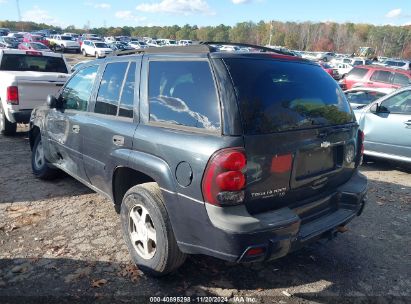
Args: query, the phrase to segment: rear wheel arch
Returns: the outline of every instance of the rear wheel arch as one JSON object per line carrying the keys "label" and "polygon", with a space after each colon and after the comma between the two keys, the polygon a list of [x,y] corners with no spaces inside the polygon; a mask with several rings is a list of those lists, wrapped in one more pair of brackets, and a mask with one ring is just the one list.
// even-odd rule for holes
{"label": "rear wheel arch", "polygon": [[112,182],[112,193],[113,201],[116,206],[116,210],[121,204],[124,196],[128,190],[137,185],[152,182],[158,182],[151,177],[151,176],[144,173],[140,171],[127,167],[117,167],[113,173]]}

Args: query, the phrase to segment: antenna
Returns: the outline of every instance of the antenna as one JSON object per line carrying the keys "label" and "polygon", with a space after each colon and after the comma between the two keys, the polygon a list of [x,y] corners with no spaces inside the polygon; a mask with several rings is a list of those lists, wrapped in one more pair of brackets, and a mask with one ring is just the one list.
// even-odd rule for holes
{"label": "antenna", "polygon": [[20,9],[19,0],[16,0],[17,11],[18,15],[18,21],[21,22],[21,13]]}

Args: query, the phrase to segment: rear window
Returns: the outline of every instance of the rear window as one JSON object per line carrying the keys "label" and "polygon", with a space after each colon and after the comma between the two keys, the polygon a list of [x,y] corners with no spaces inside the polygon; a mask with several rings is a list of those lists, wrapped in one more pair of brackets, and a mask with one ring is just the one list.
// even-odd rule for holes
{"label": "rear window", "polygon": [[347,77],[350,77],[352,79],[361,79],[367,74],[368,70],[369,69],[361,68],[354,67],[348,74]]}
{"label": "rear window", "polygon": [[271,60],[230,58],[225,60],[233,80],[238,97],[240,110],[243,122],[244,133],[249,134],[269,133],[322,126],[348,123],[353,121],[354,117],[343,93],[336,82],[320,67],[316,65],[293,62],[283,62]]}
{"label": "rear window", "polygon": [[66,65],[62,57],[38,56],[33,55],[11,54],[3,54],[2,61],[1,60],[0,70],[11,71],[28,71],[47,72],[51,72],[68,73]]}

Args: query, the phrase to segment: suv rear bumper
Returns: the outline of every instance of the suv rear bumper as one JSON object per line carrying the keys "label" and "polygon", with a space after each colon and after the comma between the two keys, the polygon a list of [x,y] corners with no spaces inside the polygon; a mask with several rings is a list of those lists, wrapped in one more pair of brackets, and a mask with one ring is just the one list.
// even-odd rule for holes
{"label": "suv rear bumper", "polygon": [[[196,229],[190,230],[191,238],[195,238],[198,245],[188,244],[188,242],[178,242],[181,249],[185,252],[207,254],[224,260],[240,262],[259,261],[279,258],[303,246],[309,242],[325,237],[330,237],[337,231],[337,227],[343,226],[353,219],[356,215],[360,215],[364,206],[366,198],[367,180],[365,176],[356,172],[349,181],[338,188],[336,192],[321,200],[336,200],[337,209],[322,214],[314,220],[307,222],[298,215],[296,210],[284,208],[254,215],[250,215],[244,206],[227,207],[223,208],[205,204],[209,219],[209,225],[202,225],[202,235],[192,236]],[[248,250],[253,248],[263,248],[262,253],[250,256],[246,254]],[[318,205],[318,201],[311,203]]]}
{"label": "suv rear bumper", "polygon": [[18,123],[28,123],[30,120],[31,113],[32,111],[31,109],[27,110],[15,110],[7,109],[6,112],[7,110],[6,116],[9,121],[13,123],[15,122]]}

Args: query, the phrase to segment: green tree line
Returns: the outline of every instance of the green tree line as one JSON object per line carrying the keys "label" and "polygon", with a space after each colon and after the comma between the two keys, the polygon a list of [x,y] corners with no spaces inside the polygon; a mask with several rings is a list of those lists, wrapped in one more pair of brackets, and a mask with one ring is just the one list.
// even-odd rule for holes
{"label": "green tree line", "polygon": [[60,31],[67,31],[80,33],[91,32],[103,36],[117,36],[121,35],[143,37],[150,37],[174,39],[186,39],[206,41],[238,42],[264,45],[268,44],[282,46],[292,49],[311,51],[334,51],[344,53],[353,53],[361,46],[373,47],[376,51],[377,55],[393,57],[399,57],[411,59],[411,26],[392,26],[388,25],[380,26],[365,24],[345,23],[341,24],[332,22],[321,23],[305,22],[285,22],[273,21],[269,22],[261,21],[257,23],[253,22],[242,22],[232,26],[223,25],[199,27],[195,25],[171,26],[104,27],[88,29],[86,25],[82,30],[69,25],[66,29],[30,22],[0,21],[0,26],[20,31],[33,31],[41,29],[50,28]]}

